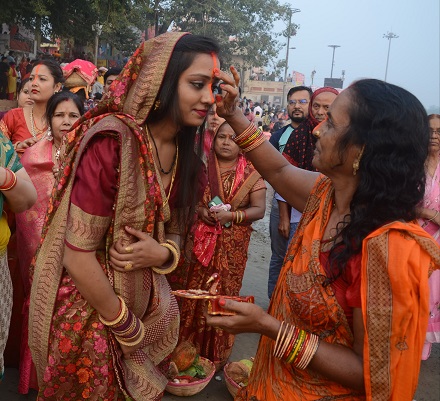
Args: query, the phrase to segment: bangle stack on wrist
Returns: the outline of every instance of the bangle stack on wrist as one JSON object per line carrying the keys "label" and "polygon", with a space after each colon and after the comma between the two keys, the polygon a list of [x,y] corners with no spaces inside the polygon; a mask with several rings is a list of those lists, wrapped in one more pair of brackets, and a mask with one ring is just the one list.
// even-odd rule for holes
{"label": "bangle stack on wrist", "polygon": [[5,179],[4,183],[0,186],[0,190],[3,191],[8,191],[14,188],[17,182],[17,178],[15,173],[11,170],[7,168],[4,168],[6,176]]}
{"label": "bangle stack on wrist", "polygon": [[239,211],[233,212],[233,221],[235,224],[239,224],[246,221],[247,218],[246,213],[247,212],[243,211],[237,210]]}
{"label": "bangle stack on wrist", "polygon": [[161,243],[160,245],[170,250],[171,254],[172,252],[173,260],[172,265],[166,268],[152,267],[153,271],[159,274],[166,274],[170,273],[175,270],[179,262],[180,256],[180,250],[178,246],[175,242],[171,240],[167,240],[166,243]]}
{"label": "bangle stack on wrist", "polygon": [[240,134],[234,137],[234,140],[238,146],[242,149],[244,153],[248,152],[256,148],[266,141],[266,139],[261,130],[256,127],[253,123],[249,123],[251,124]]}
{"label": "bangle stack on wrist", "polygon": [[138,318],[127,307],[123,299],[119,295],[118,297],[120,304],[120,309],[118,314],[114,320],[110,321],[105,320],[102,316],[99,315],[99,320],[111,330],[115,336],[116,339],[120,344],[128,346],[134,346],[139,344],[144,339],[145,329],[143,322]]}
{"label": "bangle stack on wrist", "polygon": [[316,334],[309,333],[283,321],[278,332],[274,350],[274,356],[289,364],[293,364],[297,369],[304,370],[308,365],[317,351],[319,344],[319,338]]}

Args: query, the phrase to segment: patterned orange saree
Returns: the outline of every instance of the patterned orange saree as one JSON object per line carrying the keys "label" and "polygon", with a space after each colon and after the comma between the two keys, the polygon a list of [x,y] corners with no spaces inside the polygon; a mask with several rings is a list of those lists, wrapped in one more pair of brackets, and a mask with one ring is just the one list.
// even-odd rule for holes
{"label": "patterned orange saree", "polygon": [[[269,401],[292,400],[412,400],[417,384],[422,349],[428,317],[428,269],[440,268],[440,252],[437,245],[417,224],[395,222],[382,227],[369,235],[363,242],[361,269],[361,292],[365,331],[364,354],[364,374],[366,394],[361,394],[328,379],[310,370],[298,370],[273,356],[274,341],[262,335],[248,387],[237,394],[236,400]],[[333,201],[333,189],[329,179],[321,175],[310,196],[299,227],[290,245],[268,312],[279,320],[284,320],[318,335],[322,341],[352,348],[353,335],[344,313],[330,288],[321,285],[327,274],[319,261],[322,236],[330,215]]]}

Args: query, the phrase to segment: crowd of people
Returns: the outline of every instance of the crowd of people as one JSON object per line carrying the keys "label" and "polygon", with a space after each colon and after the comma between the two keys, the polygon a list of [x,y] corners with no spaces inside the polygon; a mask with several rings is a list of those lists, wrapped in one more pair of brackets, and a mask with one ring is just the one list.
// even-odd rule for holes
{"label": "crowd of people", "polygon": [[[239,75],[233,66],[226,73],[219,63],[220,47],[214,39],[182,32],[169,32],[141,44],[122,70],[99,68],[82,59],[63,66],[50,59],[29,63],[31,69],[18,90],[19,107],[8,111],[0,122],[0,194],[1,226],[0,263],[0,381],[4,374],[3,354],[8,336],[19,341],[8,344],[20,367],[19,393],[37,390],[37,400],[161,400],[165,387],[170,356],[178,343],[188,341],[220,371],[227,362],[237,333],[255,332],[262,334],[248,386],[239,391],[235,400],[389,399],[411,401],[416,389],[421,360],[429,357],[431,343],[440,341],[439,285],[440,249],[439,183],[440,115],[428,116],[419,101],[403,88],[373,79],[359,80],[340,93],[334,88],[293,87],[288,91],[286,110],[240,97]],[[274,187],[270,221],[271,256],[268,285],[269,309],[224,298],[239,295],[246,264],[253,222],[265,216],[267,183]],[[205,301],[174,297],[177,290],[204,290],[213,277],[219,304],[233,315],[215,316],[207,314]],[[11,316],[13,292],[22,295],[18,316]]]}

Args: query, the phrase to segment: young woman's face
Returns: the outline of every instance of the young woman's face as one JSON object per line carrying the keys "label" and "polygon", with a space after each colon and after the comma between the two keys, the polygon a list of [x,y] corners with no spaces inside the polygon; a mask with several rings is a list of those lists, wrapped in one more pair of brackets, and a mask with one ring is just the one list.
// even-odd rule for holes
{"label": "young woman's face", "polygon": [[26,106],[31,106],[35,103],[34,102],[31,98],[31,82],[27,81],[23,86],[20,91],[18,97],[18,107],[22,108]]}
{"label": "young woman's face", "polygon": [[46,65],[40,64],[33,68],[30,76],[29,81],[31,85],[31,99],[36,102],[47,102],[48,100],[54,93],[59,91],[61,87],[60,83],[56,84],[54,79],[49,69]]}
{"label": "young woman's face", "polygon": [[68,99],[66,100],[62,100],[56,107],[53,115],[51,119],[51,127],[53,136],[57,141],[61,141],[63,136],[67,134],[71,130],[72,126],[80,117],[80,112],[72,99]]}
{"label": "young woman's face", "polygon": [[202,54],[196,55],[192,64],[181,75],[178,82],[178,89],[177,94],[179,98],[179,109],[183,125],[195,127],[202,125],[203,122],[208,113],[209,109],[214,102],[214,96],[212,90],[214,79],[214,68],[220,68],[218,57],[216,55]]}
{"label": "young woman's face", "polygon": [[235,161],[237,158],[240,150],[237,144],[233,140],[234,130],[227,124],[223,124],[218,131],[215,137],[214,142],[214,150],[217,156],[220,160],[231,161]]}
{"label": "young woman's face", "polygon": [[208,112],[207,119],[207,127],[210,131],[215,132],[220,125],[226,120],[218,116],[216,112],[216,104],[213,104],[209,110]]}

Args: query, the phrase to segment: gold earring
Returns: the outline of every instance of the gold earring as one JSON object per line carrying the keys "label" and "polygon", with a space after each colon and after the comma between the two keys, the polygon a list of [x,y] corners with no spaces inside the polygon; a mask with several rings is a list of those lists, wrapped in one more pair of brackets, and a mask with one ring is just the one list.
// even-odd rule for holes
{"label": "gold earring", "polygon": [[364,144],[361,149],[359,153],[358,157],[353,163],[353,176],[356,176],[357,172],[359,169],[360,161],[363,154],[365,148],[365,144]]}
{"label": "gold earring", "polygon": [[159,109],[161,104],[160,100],[157,100],[154,104],[154,109],[155,111]]}
{"label": "gold earring", "polygon": [[321,134],[319,130],[317,131],[312,132],[312,133],[316,138],[320,138],[320,134]]}

